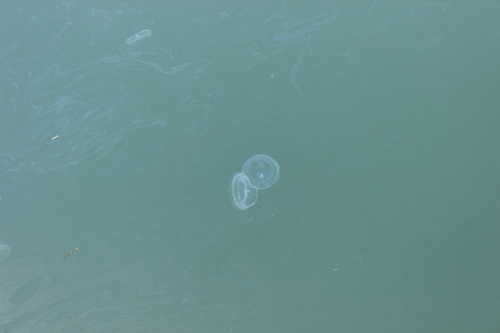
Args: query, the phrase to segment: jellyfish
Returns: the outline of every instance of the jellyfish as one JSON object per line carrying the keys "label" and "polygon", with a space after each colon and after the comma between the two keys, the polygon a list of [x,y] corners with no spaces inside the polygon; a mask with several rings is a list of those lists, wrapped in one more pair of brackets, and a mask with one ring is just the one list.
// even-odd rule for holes
{"label": "jellyfish", "polygon": [[242,171],[248,178],[251,184],[258,189],[266,189],[272,186],[279,179],[280,175],[280,168],[278,164],[274,159],[267,155],[262,154],[258,154],[253,156],[245,162],[243,166]]}
{"label": "jellyfish", "polygon": [[230,186],[229,196],[232,203],[237,209],[241,210],[245,210],[247,209],[256,203],[258,192],[256,187],[251,184],[247,176],[243,173],[238,173],[233,176],[231,181]]}

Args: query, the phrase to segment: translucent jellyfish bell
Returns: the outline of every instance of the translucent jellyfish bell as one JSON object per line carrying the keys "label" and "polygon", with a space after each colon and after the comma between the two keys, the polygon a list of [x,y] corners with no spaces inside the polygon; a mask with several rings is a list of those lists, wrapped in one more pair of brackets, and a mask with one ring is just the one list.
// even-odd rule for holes
{"label": "translucent jellyfish bell", "polygon": [[278,163],[274,159],[267,155],[262,154],[258,154],[253,156],[244,163],[242,171],[247,176],[250,182],[254,186],[259,189],[265,189],[270,187],[279,179],[280,175],[280,169]]}
{"label": "translucent jellyfish bell", "polygon": [[1,261],[7,257],[11,250],[9,246],[5,244],[0,244],[0,261]]}
{"label": "translucent jellyfish bell", "polygon": [[131,45],[150,36],[151,36],[151,30],[147,29],[145,29],[141,31],[137,33],[136,33],[128,38],[125,42],[127,45]]}
{"label": "translucent jellyfish bell", "polygon": [[251,184],[247,176],[243,173],[238,173],[233,176],[230,186],[229,196],[232,203],[237,209],[241,210],[245,210],[247,209],[256,203],[258,193],[256,187]]}

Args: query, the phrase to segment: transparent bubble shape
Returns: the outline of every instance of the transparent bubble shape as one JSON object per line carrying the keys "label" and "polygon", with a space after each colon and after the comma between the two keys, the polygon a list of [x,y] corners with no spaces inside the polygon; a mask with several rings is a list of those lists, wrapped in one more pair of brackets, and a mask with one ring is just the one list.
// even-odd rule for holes
{"label": "transparent bubble shape", "polygon": [[261,154],[253,156],[247,160],[243,166],[242,172],[247,176],[251,184],[255,186],[258,189],[266,189],[272,186],[279,179],[280,175],[280,169],[278,163],[274,159],[267,155]]}
{"label": "transparent bubble shape", "polygon": [[233,176],[230,186],[229,196],[232,203],[237,209],[241,210],[245,210],[247,209],[256,203],[257,199],[258,192],[256,187],[251,184],[247,176],[243,173],[238,173]]}
{"label": "transparent bubble shape", "polygon": [[0,244],[0,261],[1,261],[7,257],[11,250],[9,246],[5,244]]}

